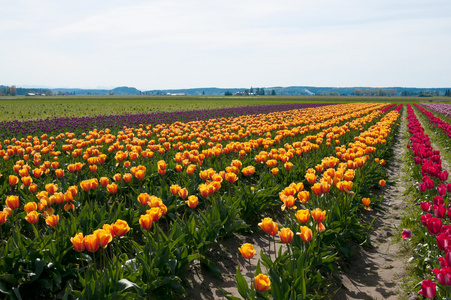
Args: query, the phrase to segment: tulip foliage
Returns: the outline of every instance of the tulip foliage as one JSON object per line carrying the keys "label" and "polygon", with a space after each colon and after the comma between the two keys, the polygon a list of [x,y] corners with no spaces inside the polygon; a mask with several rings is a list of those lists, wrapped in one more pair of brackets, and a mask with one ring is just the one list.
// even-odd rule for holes
{"label": "tulip foliage", "polygon": [[[54,121],[22,124],[3,124],[8,139],[0,140],[0,200],[0,292],[11,297],[33,298],[37,297],[114,298],[185,297],[189,284],[185,274],[197,263],[203,264],[215,277],[223,278],[212,256],[223,240],[238,233],[248,234],[257,230],[268,242],[268,250],[262,251],[249,284],[238,268],[237,289],[244,298],[311,299],[326,293],[332,278],[337,273],[337,259],[351,257],[350,241],[366,242],[368,229],[358,218],[379,201],[370,191],[381,188],[378,181],[385,179],[384,165],[390,158],[390,148],[397,130],[400,106],[375,103],[315,104],[254,109],[254,114],[246,114],[237,109],[212,118],[196,118],[192,114],[156,122],[155,117],[129,116],[70,121],[59,127]],[[252,267],[256,253],[251,244],[245,244],[237,250]],[[443,174],[433,168],[438,161],[432,158],[431,167],[424,170],[430,176]],[[440,225],[435,221],[431,231]]]}

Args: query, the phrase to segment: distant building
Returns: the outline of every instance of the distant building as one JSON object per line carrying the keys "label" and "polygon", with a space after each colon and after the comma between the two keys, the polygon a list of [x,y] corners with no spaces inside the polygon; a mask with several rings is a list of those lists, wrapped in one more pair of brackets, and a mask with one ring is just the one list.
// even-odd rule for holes
{"label": "distant building", "polygon": [[36,94],[31,92],[24,94],[27,96],[36,96]]}

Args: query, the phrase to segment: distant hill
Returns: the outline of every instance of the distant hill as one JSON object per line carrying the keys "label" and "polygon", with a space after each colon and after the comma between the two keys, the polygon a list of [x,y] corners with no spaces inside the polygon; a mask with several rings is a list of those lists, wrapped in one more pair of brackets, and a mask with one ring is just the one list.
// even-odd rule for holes
{"label": "distant hill", "polygon": [[[56,88],[49,89],[45,88],[26,88],[16,87],[16,95],[23,95],[31,94],[38,95],[134,95],[224,95],[227,93],[229,95],[284,95],[288,96],[305,95],[320,95],[343,96],[416,96],[444,96],[446,92],[450,88],[420,88],[398,87],[385,87],[381,88],[367,87],[322,87],[304,86],[274,87],[228,88],[217,88],[213,87],[203,88],[177,89],[153,90],[141,91],[133,87],[122,86],[110,90],[106,89]],[[0,85],[0,95],[10,95],[10,87]]]}

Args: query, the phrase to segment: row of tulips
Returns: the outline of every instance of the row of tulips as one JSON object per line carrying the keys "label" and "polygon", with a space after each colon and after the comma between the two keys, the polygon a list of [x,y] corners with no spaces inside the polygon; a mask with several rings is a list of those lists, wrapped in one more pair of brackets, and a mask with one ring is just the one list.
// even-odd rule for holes
{"label": "row of tulips", "polygon": [[[354,193],[353,188],[358,191],[363,187],[353,186],[356,170],[361,178],[373,174],[385,164],[385,160],[376,158],[372,164],[367,164],[370,155],[376,154],[376,149],[382,150],[381,146],[387,144],[387,140],[392,141],[391,130],[400,116],[399,111],[402,106],[398,106],[396,110],[391,111],[376,124],[356,137],[357,142],[360,138],[364,140],[369,136],[377,137],[377,142],[371,141],[369,145],[362,143],[357,145],[369,151],[360,153],[360,149],[353,142],[347,146],[351,149],[355,149],[358,154],[352,161],[340,156],[346,162],[340,162],[340,157],[324,157],[319,165],[307,170],[305,181],[291,184],[278,194],[282,204],[283,217],[280,224],[267,217],[263,219],[258,225],[268,236],[268,252],[262,250],[256,269],[253,279],[253,286],[248,286],[238,267],[237,274],[237,287],[240,294],[244,299],[266,298],[270,295],[275,299],[310,299],[321,296],[312,294],[312,286],[319,283],[314,279],[321,276],[321,270],[326,269],[333,270],[337,255],[336,249],[348,240],[339,238],[344,236],[349,238],[352,230],[363,229],[358,221],[360,209],[360,199],[364,209],[370,210],[370,199],[366,197],[360,198],[365,192]],[[249,266],[255,254],[255,250],[251,244],[246,243],[238,249],[244,258],[249,260]],[[271,239],[275,242],[277,234],[279,243],[286,246],[280,246],[278,253],[274,242],[275,259],[271,258]],[[268,275],[263,273],[259,263],[262,263]],[[385,180],[380,180],[378,185],[385,186]],[[340,153],[341,147],[337,147],[337,152]],[[236,299],[230,295],[227,299]],[[303,189],[306,182],[308,189]],[[278,230],[282,224],[286,225]]]}
{"label": "row of tulips", "polygon": [[[202,143],[202,139],[187,145],[189,152],[180,152],[186,160],[186,172],[180,172],[172,159],[181,148],[165,147],[162,139],[155,157],[143,154],[142,147],[152,148],[165,131],[165,139],[190,139],[173,128],[163,126],[154,131],[128,128],[115,136],[94,131],[86,135],[86,139],[68,142],[75,137],[69,133],[52,138],[44,134],[40,137],[27,137],[3,141],[7,155],[0,180],[3,195],[18,197],[18,206],[10,216],[7,202],[3,210],[1,229],[2,237],[0,266],[3,271],[0,281],[4,284],[6,293],[31,297],[29,293],[35,287],[35,295],[54,293],[72,294],[87,298],[102,295],[134,295],[166,293],[173,296],[177,289],[182,292],[186,284],[182,275],[194,260],[199,260],[219,276],[214,264],[208,257],[209,252],[219,240],[247,227],[244,220],[269,211],[271,207],[280,205],[278,192],[293,178],[297,178],[298,199],[317,206],[307,208],[326,218],[325,207],[317,211],[321,198],[330,203],[334,194],[346,193],[345,189],[330,192],[325,188],[308,202],[309,193],[317,189],[312,186],[306,191],[302,191],[301,184],[307,185],[308,179],[303,180],[307,164],[314,166],[323,161],[325,170],[335,166],[338,158],[328,158],[335,150],[322,141],[324,137],[348,143],[361,129],[364,133],[382,114],[373,112],[382,105],[362,105],[362,110],[349,114],[350,106],[325,108],[330,122],[315,123],[315,119],[307,115],[312,111],[294,112],[304,117],[295,122],[289,113],[271,116],[259,116],[263,120],[280,120],[263,131],[253,133],[240,128],[254,118],[234,119],[238,124],[221,123],[220,128],[211,120],[211,133],[204,130],[217,144]],[[290,275],[294,280],[305,279],[296,290],[306,294],[309,286],[324,285],[326,281],[319,273],[305,275],[301,269],[330,269],[335,259],[330,241],[321,246],[319,240],[333,240],[333,234],[327,233],[327,221],[304,223],[303,227],[295,228],[296,220],[306,220],[300,212],[296,217],[289,208],[285,210],[292,215],[284,227],[301,234],[292,237],[299,247],[290,252],[293,256],[304,253],[304,268],[295,267],[296,260],[287,260],[298,273]],[[225,153],[230,140],[213,134],[221,128],[233,129],[244,143],[255,139],[256,143],[242,158],[238,148]],[[104,228],[107,224],[116,224],[117,219],[131,232],[115,241]],[[195,151],[213,148],[220,149],[219,155],[195,160]],[[35,203],[39,217],[34,224],[27,221],[29,203]],[[309,140],[315,140],[316,149],[291,156],[302,138],[299,147],[307,147]],[[260,146],[267,146],[267,158],[260,152],[258,161],[253,151]],[[46,228],[42,223],[52,216],[60,222]],[[281,231],[281,240],[290,241],[290,230]],[[116,251],[102,249],[112,241],[116,245]],[[279,268],[276,273],[282,277],[287,276],[288,269]],[[81,252],[80,233],[84,233],[83,244],[88,253]],[[40,270],[32,280],[28,279],[29,270]],[[275,137],[258,141],[258,137],[268,133]],[[362,163],[353,160],[347,172]],[[317,253],[321,258],[320,268],[313,258]],[[63,280],[50,284],[56,276],[64,276]],[[258,275],[257,284],[264,285],[264,277]],[[284,148],[273,148],[283,141],[287,141]],[[84,165],[99,166],[94,172]],[[273,263],[270,258],[265,260],[266,268]],[[65,145],[72,145],[74,150],[61,149]],[[282,172],[271,171],[283,164]],[[320,135],[305,136],[309,131]],[[106,146],[116,144],[111,152]],[[99,249],[104,254],[94,255]],[[381,145],[385,138],[377,139]],[[335,136],[326,137],[331,131]],[[127,154],[127,159],[118,158]]]}
{"label": "row of tulips", "polygon": [[[437,296],[449,297],[451,283],[448,279],[451,273],[447,260],[451,257],[449,245],[451,241],[450,226],[446,221],[447,217],[451,220],[451,211],[447,206],[449,201],[447,195],[451,190],[451,184],[445,184],[448,177],[448,172],[442,169],[441,159],[439,151],[432,148],[429,136],[424,133],[424,129],[415,114],[415,112],[409,104],[408,106],[408,128],[411,135],[410,142],[407,146],[412,152],[414,164],[414,176],[420,181],[418,185],[419,197],[420,198],[419,205],[423,213],[420,217],[414,232],[420,237],[420,241],[419,245],[415,250],[415,262],[418,266],[416,269],[419,276],[429,278],[421,281],[421,289],[418,293],[427,298],[432,299]],[[430,113],[419,106],[415,106],[419,111],[423,113],[432,121],[430,117]],[[410,230],[404,229],[403,238],[410,238],[412,234]],[[431,275],[436,277],[437,283],[430,279]]]}

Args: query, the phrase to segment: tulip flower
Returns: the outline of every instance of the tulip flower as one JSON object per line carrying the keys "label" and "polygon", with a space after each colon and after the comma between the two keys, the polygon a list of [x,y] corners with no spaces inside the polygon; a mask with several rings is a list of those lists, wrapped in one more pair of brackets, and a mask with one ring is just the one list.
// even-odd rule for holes
{"label": "tulip flower", "polygon": [[103,186],[101,187],[107,187],[107,186],[109,183],[109,179],[106,177],[101,177],[99,181],[101,183],[99,184]]}
{"label": "tulip flower", "polygon": [[180,192],[181,187],[178,185],[171,185],[170,187],[170,191],[173,196],[179,195],[178,194],[179,190]]}
{"label": "tulip flower", "polygon": [[0,211],[0,226],[4,224],[6,222],[8,215],[8,214],[2,211]]}
{"label": "tulip flower", "polygon": [[411,230],[403,228],[402,235],[403,239],[410,239],[412,234]]}
{"label": "tulip flower", "polygon": [[112,224],[115,235],[121,237],[125,235],[130,229],[127,222],[123,220],[118,219],[114,224]]}
{"label": "tulip flower", "polygon": [[82,233],[78,233],[76,236],[71,238],[70,240],[72,243],[75,251],[80,252],[85,251],[84,238]]}
{"label": "tulip flower", "polygon": [[245,259],[249,259],[253,258],[256,252],[254,249],[252,244],[246,243],[239,248],[238,248],[240,252]]}
{"label": "tulip flower", "polygon": [[130,183],[131,182],[133,178],[132,174],[128,173],[127,173],[123,175],[123,179],[126,183]]}
{"label": "tulip flower", "polygon": [[263,231],[269,234],[274,231],[275,222],[271,219],[273,218],[264,218],[261,223],[257,224],[263,229]]}
{"label": "tulip flower", "polygon": [[112,183],[113,184],[108,184],[107,187],[107,189],[110,194],[114,194],[118,192],[117,191],[118,188],[116,184]]}
{"label": "tulip flower", "polygon": [[[93,234],[85,236],[83,241],[85,246],[86,250],[93,253],[97,251],[98,250],[100,245],[98,240],[97,235]],[[74,247],[75,249],[75,246]]]}
{"label": "tulip flower", "polygon": [[313,234],[311,229],[306,226],[300,226],[300,228],[301,232],[298,232],[297,235],[300,235],[302,241],[305,242],[310,242],[312,238]]}
{"label": "tulip flower", "polygon": [[421,285],[421,289],[418,293],[429,299],[433,299],[435,297],[436,293],[436,283],[433,282],[429,279],[425,280],[424,280]]}
{"label": "tulip flower", "polygon": [[10,185],[15,185],[17,184],[19,179],[18,178],[17,176],[13,175],[9,175],[8,180]]}
{"label": "tulip flower", "polygon": [[12,210],[14,210],[18,209],[20,205],[19,198],[16,196],[7,196],[6,201],[6,206]]}
{"label": "tulip flower", "polygon": [[52,215],[48,216],[45,220],[46,224],[52,227],[56,226],[57,224],[58,226],[59,220],[59,215]]}
{"label": "tulip flower", "polygon": [[379,181],[379,185],[382,187],[384,187],[386,185],[386,181],[382,179],[382,180]]}
{"label": "tulip flower", "polygon": [[299,210],[297,211],[295,216],[297,220],[301,223],[306,223],[308,222],[310,217],[310,213],[308,209],[304,209],[306,210]]}
{"label": "tulip flower", "polygon": [[291,242],[293,238],[293,233],[290,228],[282,228],[279,232],[279,237],[282,243],[286,244]]}
{"label": "tulip flower", "polygon": [[188,196],[188,190],[185,188],[183,188],[178,191],[178,195],[183,199],[186,199]]}
{"label": "tulip flower", "polygon": [[302,204],[304,204],[308,202],[309,200],[309,192],[307,191],[300,191],[297,196],[298,196],[298,198]]}
{"label": "tulip flower", "polygon": [[39,213],[36,211],[32,211],[28,213],[25,217],[26,221],[30,223],[30,224],[34,224],[38,222],[39,220]]}
{"label": "tulip flower", "polygon": [[162,209],[161,211],[160,207],[152,207],[151,209],[146,211],[147,214],[151,215],[153,222],[157,222],[161,217],[163,214]]}
{"label": "tulip flower", "polygon": [[105,249],[110,242],[112,241],[113,237],[109,231],[102,229],[96,229],[93,234],[97,236],[97,238],[99,246]]}
{"label": "tulip flower", "polygon": [[32,211],[36,211],[38,207],[38,206],[36,202],[29,202],[24,205],[24,211],[28,213]]}
{"label": "tulip flower", "polygon": [[152,228],[153,219],[151,215],[147,214],[140,216],[139,222],[141,226],[144,230],[148,230]]}
{"label": "tulip flower", "polygon": [[138,201],[139,201],[141,206],[143,206],[147,205],[147,204],[151,199],[150,195],[146,193],[141,193],[138,197]]}
{"label": "tulip flower", "polygon": [[314,222],[320,223],[324,221],[325,219],[326,213],[325,209],[323,212],[321,209],[317,208],[311,211],[312,218],[316,221]]}
{"label": "tulip flower", "polygon": [[420,205],[424,213],[425,212],[429,212],[431,209],[431,203],[429,202],[420,202]]}
{"label": "tulip flower", "polygon": [[254,279],[254,286],[256,290],[260,292],[264,292],[270,289],[271,289],[271,284],[270,280],[267,275],[262,274],[258,274]]}
{"label": "tulip flower", "polygon": [[187,201],[184,202],[192,209],[196,208],[198,204],[198,197],[193,195],[189,196]]}

